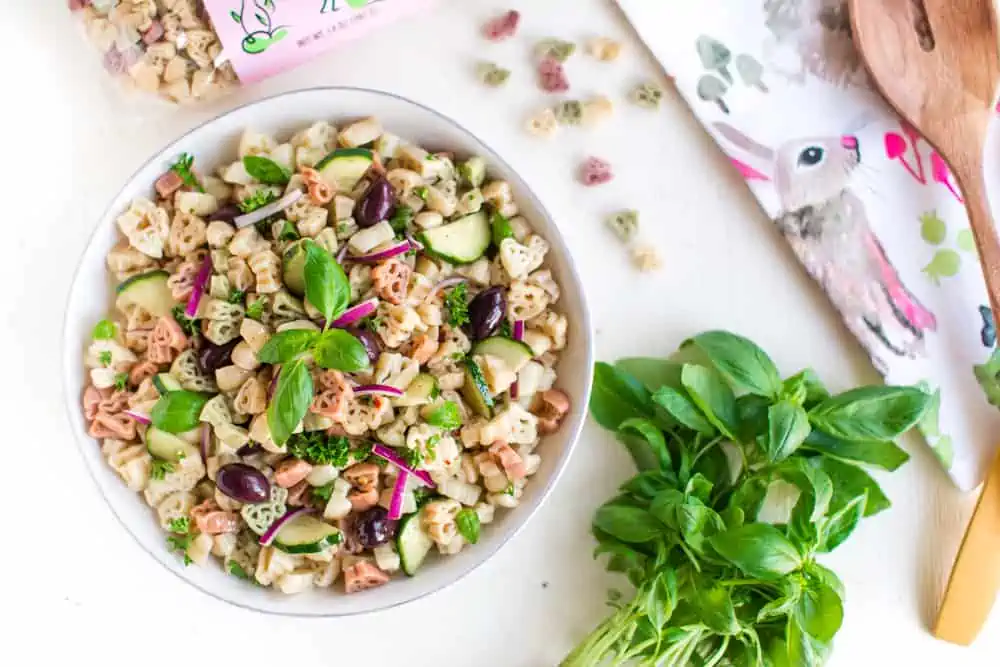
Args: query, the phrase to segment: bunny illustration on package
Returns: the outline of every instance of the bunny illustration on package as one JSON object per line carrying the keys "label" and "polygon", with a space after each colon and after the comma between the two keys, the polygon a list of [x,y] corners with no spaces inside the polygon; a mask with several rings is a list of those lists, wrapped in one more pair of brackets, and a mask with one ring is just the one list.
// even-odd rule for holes
{"label": "bunny illustration on package", "polygon": [[764,163],[764,169],[753,171],[754,177],[772,181],[778,195],[780,211],[774,222],[811,276],[820,283],[852,332],[865,348],[878,368],[883,371],[887,368],[885,354],[913,358],[924,355],[924,332],[936,330],[936,319],[902,282],[883,246],[871,229],[864,204],[851,189],[852,177],[861,160],[860,146],[855,136],[806,138],[787,141],[776,151],[752,139],[727,123],[714,123],[715,130],[736,149]]}

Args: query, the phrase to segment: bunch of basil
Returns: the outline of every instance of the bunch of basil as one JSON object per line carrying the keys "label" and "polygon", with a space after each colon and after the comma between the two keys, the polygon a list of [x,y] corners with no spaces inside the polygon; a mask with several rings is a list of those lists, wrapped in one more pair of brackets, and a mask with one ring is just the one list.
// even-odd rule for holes
{"label": "bunch of basil", "polygon": [[[817,562],[817,555],[832,551],[849,537],[861,518],[883,511],[891,504],[875,480],[856,463],[896,470],[909,456],[892,441],[915,425],[927,409],[932,397],[918,388],[870,386],[831,396],[811,369],[782,380],[769,356],[751,341],[727,332],[710,331],[686,341],[673,360],[636,358],[596,366],[591,411],[598,424],[616,432],[636,463],[639,473],[620,487],[620,494],[599,508],[593,522],[598,554],[608,555],[607,569],[625,574],[636,590],[632,601],[608,600],[616,610],[562,662],[563,667],[592,666],[610,657],[613,664],[667,665],[803,667],[823,664],[843,617],[843,586],[835,573]],[[769,490],[777,480],[792,484],[799,494],[785,524],[757,520]]]}

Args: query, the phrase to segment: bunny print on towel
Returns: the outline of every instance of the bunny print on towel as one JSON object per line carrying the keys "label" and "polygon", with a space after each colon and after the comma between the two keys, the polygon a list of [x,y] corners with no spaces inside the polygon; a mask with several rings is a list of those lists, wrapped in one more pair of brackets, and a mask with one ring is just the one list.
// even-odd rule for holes
{"label": "bunny print on towel", "polygon": [[859,142],[854,136],[795,139],[786,142],[776,151],[754,140],[727,123],[717,122],[714,127],[724,140],[748,158],[763,162],[764,168],[756,171],[740,159],[741,171],[758,179],[773,181],[780,207],[775,223],[811,276],[820,283],[852,332],[864,346],[878,368],[884,372],[887,366],[885,354],[914,358],[924,355],[924,334],[937,328],[936,318],[902,283],[884,248],[871,229],[864,204],[851,190],[851,179],[861,160]]}

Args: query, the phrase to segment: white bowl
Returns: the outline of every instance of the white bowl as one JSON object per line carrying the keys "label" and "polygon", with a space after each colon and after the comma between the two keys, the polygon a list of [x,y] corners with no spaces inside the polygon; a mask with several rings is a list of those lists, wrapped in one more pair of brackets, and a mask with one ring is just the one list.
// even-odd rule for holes
{"label": "white bowl", "polygon": [[[487,560],[524,525],[544,501],[566,465],[585,418],[590,393],[593,358],[591,323],[581,284],[567,248],[554,222],[518,175],[490,148],[449,118],[415,102],[383,92],[351,88],[321,88],[281,95],[245,106],[198,127],[157,154],[134,174],[104,214],[83,256],[70,293],[64,330],[64,379],[69,417],[86,464],[116,517],[147,552],[176,575],[207,594],[239,606],[268,613],[309,616],[336,616],[374,611],[412,601],[452,584]],[[153,514],[138,495],[129,491],[101,456],[98,443],[88,436],[79,401],[86,379],[82,355],[93,325],[107,315],[111,302],[111,282],[105,266],[105,255],[117,240],[115,218],[136,195],[150,196],[154,181],[182,151],[193,154],[202,171],[214,170],[221,161],[234,159],[239,136],[246,126],[283,136],[322,118],[336,123],[371,115],[378,116],[390,131],[428,147],[485,156],[493,174],[511,182],[521,211],[552,246],[547,260],[563,289],[559,307],[569,318],[569,343],[560,360],[558,385],[569,393],[574,403],[559,432],[546,438],[538,448],[544,459],[517,509],[497,511],[497,520],[485,528],[479,543],[454,556],[430,558],[415,578],[394,578],[387,586],[350,596],[335,588],[288,596],[249,585],[223,572],[214,557],[206,567],[184,567],[177,555],[167,552],[164,535]]]}

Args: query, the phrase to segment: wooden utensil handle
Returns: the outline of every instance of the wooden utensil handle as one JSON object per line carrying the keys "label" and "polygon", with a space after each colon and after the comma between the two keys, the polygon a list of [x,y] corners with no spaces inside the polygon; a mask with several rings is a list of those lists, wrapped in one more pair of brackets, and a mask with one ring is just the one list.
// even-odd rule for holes
{"label": "wooden utensil handle", "polygon": [[982,164],[967,162],[954,168],[956,178],[963,193],[972,231],[975,239],[990,301],[995,319],[1000,316],[1000,247],[987,194]]}

